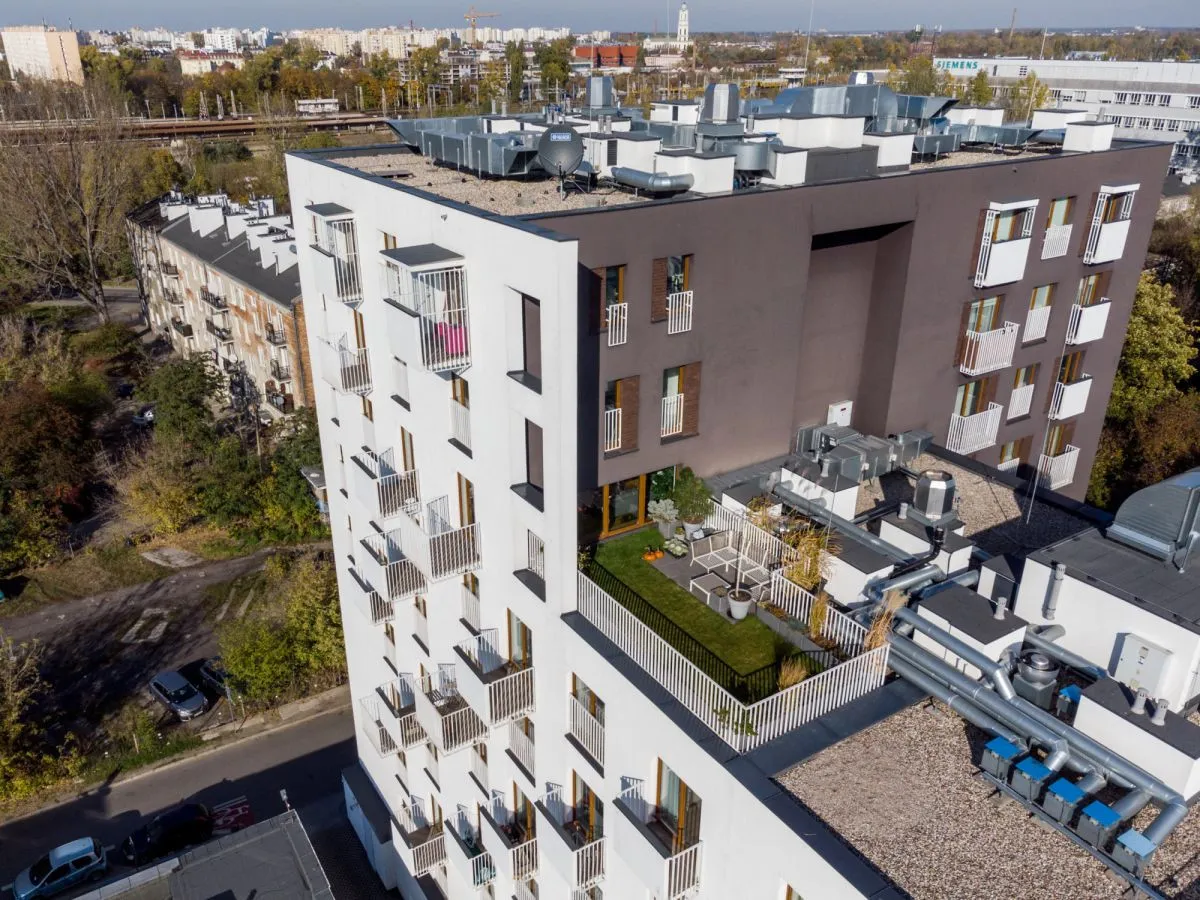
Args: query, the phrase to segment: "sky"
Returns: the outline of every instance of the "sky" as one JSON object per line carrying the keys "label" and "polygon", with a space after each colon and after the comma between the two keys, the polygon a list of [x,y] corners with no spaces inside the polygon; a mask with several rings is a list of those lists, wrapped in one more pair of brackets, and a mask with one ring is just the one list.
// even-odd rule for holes
{"label": "sky", "polygon": [[[122,30],[134,25],[161,25],[177,30],[195,30],[209,26],[270,27],[281,30],[319,26],[352,28],[412,22],[425,27],[459,27],[470,0],[353,0],[348,4],[319,0],[209,0],[202,2],[141,0],[0,0],[0,25],[35,24],[41,19],[64,28],[69,20],[77,28]],[[905,30],[919,23],[929,27],[941,24],[945,29],[1009,26],[1014,0],[910,0],[883,4],[876,0],[813,0],[815,30]],[[502,13],[486,23],[498,27],[567,26],[575,30],[650,31],[663,30],[669,18],[673,31],[678,0],[476,0],[477,9]],[[1027,2],[1017,13],[1018,28],[1098,27],[1128,25],[1200,27],[1200,4],[1195,0],[1060,0],[1035,4]],[[692,31],[721,30],[802,30],[807,27],[811,0],[752,0],[741,4],[722,0],[694,0],[690,3]]]}

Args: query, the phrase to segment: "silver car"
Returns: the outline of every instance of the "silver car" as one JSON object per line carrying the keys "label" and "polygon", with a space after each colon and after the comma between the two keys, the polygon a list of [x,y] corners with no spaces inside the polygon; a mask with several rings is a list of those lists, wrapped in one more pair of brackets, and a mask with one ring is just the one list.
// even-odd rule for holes
{"label": "silver car", "polygon": [[150,690],[154,697],[183,721],[192,719],[204,713],[208,708],[208,702],[205,696],[179,672],[171,670],[159,673],[150,681]]}

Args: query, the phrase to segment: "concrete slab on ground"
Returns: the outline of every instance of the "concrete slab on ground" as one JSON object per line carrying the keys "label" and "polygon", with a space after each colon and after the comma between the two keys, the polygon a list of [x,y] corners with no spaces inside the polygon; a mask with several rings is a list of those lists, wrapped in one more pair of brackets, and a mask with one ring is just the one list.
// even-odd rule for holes
{"label": "concrete slab on ground", "polygon": [[204,561],[202,557],[189,551],[177,548],[165,547],[156,549],[144,551],[140,555],[149,562],[169,568],[180,569],[194,566]]}

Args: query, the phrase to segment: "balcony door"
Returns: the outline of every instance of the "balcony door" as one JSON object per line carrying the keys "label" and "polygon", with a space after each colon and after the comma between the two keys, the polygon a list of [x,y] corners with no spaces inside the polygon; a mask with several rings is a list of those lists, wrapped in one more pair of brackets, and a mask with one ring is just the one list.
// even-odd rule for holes
{"label": "balcony door", "polygon": [[603,702],[578,676],[572,674],[572,693],[575,698],[597,721],[602,726],[605,721],[604,710],[605,706]]}
{"label": "balcony door", "polygon": [[508,659],[520,668],[525,668],[532,665],[532,631],[509,609],[507,613],[508,637]]}
{"label": "balcony door", "polygon": [[1050,457],[1056,457],[1065,453],[1074,436],[1074,423],[1065,423],[1052,426],[1047,436],[1046,447],[1046,455]]}
{"label": "balcony door", "polygon": [[461,474],[457,474],[458,499],[460,522],[462,528],[476,523],[475,497],[473,483]]}
{"label": "balcony door", "polygon": [[699,840],[701,799],[660,759],[658,770],[658,782],[655,817],[658,824],[669,834],[671,854],[678,853],[694,845]]}
{"label": "balcony door", "polygon": [[513,822],[517,844],[525,843],[536,835],[534,806],[514,782],[513,789],[513,795],[514,799],[513,808],[514,813]]}
{"label": "balcony door", "polygon": [[968,417],[986,410],[994,395],[994,378],[983,378],[959,386],[957,390],[954,413],[962,417]]}
{"label": "balcony door", "polygon": [[999,326],[1000,312],[1004,296],[1000,295],[976,300],[967,306],[966,332],[985,333],[994,330]]}
{"label": "balcony door", "polygon": [[1074,197],[1064,197],[1051,201],[1048,212],[1046,227],[1048,228],[1070,224],[1074,206]]}
{"label": "balcony door", "polygon": [[1057,380],[1066,385],[1072,384],[1081,379],[1083,374],[1084,351],[1081,350],[1065,355],[1060,362]]}
{"label": "balcony door", "polygon": [[574,813],[574,821],[578,829],[582,844],[591,843],[603,836],[603,803],[585,782],[573,770],[572,775],[572,802]]}
{"label": "balcony door", "polygon": [[1081,279],[1078,286],[1076,302],[1081,306],[1088,307],[1101,302],[1108,291],[1112,271],[1106,271],[1089,275]]}

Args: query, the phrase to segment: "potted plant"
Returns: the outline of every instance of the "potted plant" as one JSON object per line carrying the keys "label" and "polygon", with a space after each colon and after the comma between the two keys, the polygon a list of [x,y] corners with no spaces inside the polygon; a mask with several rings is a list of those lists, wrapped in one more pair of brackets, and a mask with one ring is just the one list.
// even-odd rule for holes
{"label": "potted plant", "polygon": [[694,474],[690,468],[685,467],[679,473],[672,496],[673,500],[684,526],[686,536],[690,540],[696,540],[700,535],[704,521],[708,514],[712,502],[710,493],[704,482]]}
{"label": "potted plant", "polygon": [[729,606],[730,614],[734,620],[740,621],[746,618],[754,602],[749,591],[740,588],[728,591],[727,599]]}
{"label": "potted plant", "polygon": [[649,516],[656,524],[665,541],[673,536],[675,524],[678,519],[678,511],[673,499],[667,498],[660,500],[653,500],[649,502],[647,509]]}

